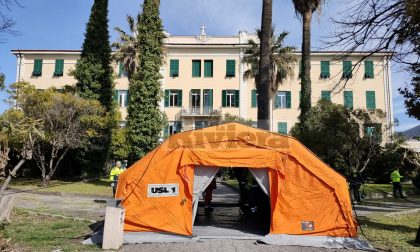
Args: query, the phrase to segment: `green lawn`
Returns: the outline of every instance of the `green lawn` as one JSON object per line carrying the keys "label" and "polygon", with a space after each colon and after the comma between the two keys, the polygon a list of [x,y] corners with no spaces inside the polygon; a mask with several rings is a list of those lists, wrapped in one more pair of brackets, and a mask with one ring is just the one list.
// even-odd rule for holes
{"label": "green lawn", "polygon": [[[369,242],[372,245],[376,248],[382,249],[388,251],[393,251],[397,252],[404,251],[420,251],[420,245],[414,243],[418,227],[419,228],[420,212],[413,213],[394,216],[387,216],[383,214],[377,214],[359,218],[360,222],[366,238]],[[363,235],[360,232],[359,235]]]}
{"label": "green lawn", "polygon": [[225,183],[229,185],[238,189],[239,189],[239,184],[237,180],[235,179],[233,180],[223,180],[223,183]]}
{"label": "green lawn", "polygon": [[84,237],[92,232],[88,226],[92,224],[87,221],[74,220],[48,216],[31,214],[21,209],[15,208],[12,213],[11,219],[12,223],[0,225],[0,236],[5,239],[10,239],[10,243],[23,249],[29,251],[50,251],[60,249],[63,251],[90,251],[101,250],[96,246],[90,246],[82,245],[81,242],[84,238]]}
{"label": "green lawn", "polygon": [[80,194],[102,195],[105,196],[112,196],[112,189],[108,180],[104,179],[97,180],[85,183],[81,182],[76,182],[56,180],[52,180],[48,187],[41,187],[41,181],[32,179],[33,180],[15,180],[11,182],[10,188],[25,190],[44,192],[58,192]]}
{"label": "green lawn", "polygon": [[[379,193],[382,191],[388,192],[392,193],[392,184],[364,184],[362,188],[368,193]],[[413,184],[402,184],[403,190],[411,190],[409,191],[417,190],[414,186]]]}

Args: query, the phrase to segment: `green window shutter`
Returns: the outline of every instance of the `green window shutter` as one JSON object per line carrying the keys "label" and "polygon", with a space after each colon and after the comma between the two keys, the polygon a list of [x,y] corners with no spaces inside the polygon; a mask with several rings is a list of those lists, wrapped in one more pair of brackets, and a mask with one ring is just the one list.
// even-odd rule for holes
{"label": "green window shutter", "polygon": [[222,90],[222,107],[226,107],[227,103],[226,105],[226,97],[227,99],[226,94],[226,90]]}
{"label": "green window shutter", "polygon": [[182,90],[178,90],[178,107],[182,107]]}
{"label": "green window shutter", "polygon": [[127,107],[129,103],[129,92],[127,89],[126,92],[127,92],[124,106]]}
{"label": "green window shutter", "polygon": [[251,97],[251,106],[252,108],[256,108],[257,106],[257,90],[252,90]]}
{"label": "green window shutter", "polygon": [[209,104],[210,102],[209,106],[211,107],[212,110],[213,106],[213,89],[210,89],[209,92]]}
{"label": "green window shutter", "polygon": [[291,91],[287,91],[286,94],[286,108],[291,108]]}
{"label": "green window shutter", "polygon": [[164,107],[169,107],[169,98],[170,90],[165,90],[164,101]]}
{"label": "green window shutter", "polygon": [[353,109],[353,92],[351,91],[344,91],[344,106],[348,109]]}
{"label": "green window shutter", "polygon": [[205,60],[204,63],[204,77],[213,77],[213,60]]}
{"label": "green window shutter", "polygon": [[299,103],[298,108],[300,108],[301,99],[302,95],[302,91],[299,91]]}
{"label": "green window shutter", "polygon": [[343,61],[343,78],[352,78],[352,62],[350,61]]}
{"label": "green window shutter", "polygon": [[165,138],[169,136],[169,126],[164,126],[163,133],[163,135]]}
{"label": "green window shutter", "polygon": [[193,60],[192,63],[192,77],[201,77],[201,60]]}
{"label": "green window shutter", "polygon": [[364,62],[365,68],[365,73],[364,77],[367,78],[372,78],[373,80],[374,76],[374,68],[373,61],[366,61]]}
{"label": "green window shutter", "polygon": [[236,71],[236,61],[234,60],[227,60],[226,63],[226,77],[235,77]]}
{"label": "green window shutter", "polygon": [[113,100],[117,102],[118,102],[118,90],[114,90]]}
{"label": "green window shutter", "polygon": [[331,101],[331,92],[329,91],[321,91],[321,98],[322,100]]}
{"label": "green window shutter", "polygon": [[321,61],[321,76],[319,77],[324,78],[330,78],[330,62],[328,61]]}
{"label": "green window shutter", "polygon": [[288,134],[287,127],[287,122],[279,122],[278,125],[278,133],[283,134]]}
{"label": "green window shutter", "polygon": [[274,107],[275,109],[279,108],[280,103],[279,100],[278,91],[275,95],[274,102]]}
{"label": "green window shutter", "polygon": [[175,59],[171,59],[173,60],[170,60],[170,77],[178,77],[179,75],[179,60]]}
{"label": "green window shutter", "polygon": [[55,70],[53,75],[56,77],[63,76],[64,64],[64,60],[62,59],[56,59],[55,62]]}
{"label": "green window shutter", "polygon": [[123,75],[124,71],[124,66],[123,62],[119,62],[119,67],[118,76],[120,79]]}
{"label": "green window shutter", "polygon": [[41,59],[35,59],[34,62],[34,67],[32,75],[35,76],[42,76],[42,70],[43,60]]}
{"label": "green window shutter", "polygon": [[367,109],[376,109],[376,102],[375,95],[375,91],[366,91],[366,105]]}
{"label": "green window shutter", "polygon": [[239,90],[235,90],[235,107],[239,107],[240,99],[240,92]]}

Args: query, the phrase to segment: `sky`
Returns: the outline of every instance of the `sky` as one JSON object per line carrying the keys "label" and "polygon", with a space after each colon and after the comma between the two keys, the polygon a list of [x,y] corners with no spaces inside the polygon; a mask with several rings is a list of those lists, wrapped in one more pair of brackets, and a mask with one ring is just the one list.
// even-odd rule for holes
{"label": "sky", "polygon": [[[4,42],[0,44],[0,71],[6,75],[6,85],[16,81],[16,58],[9,50],[16,49],[81,49],[84,38],[84,34],[93,0],[18,0],[21,6],[14,6],[8,14],[14,17],[16,22],[15,30],[19,32],[19,36],[1,35]],[[206,26],[208,35],[235,35],[241,30],[252,32],[260,26],[262,1],[258,0],[161,0],[161,15],[164,25],[164,29],[173,35],[198,35],[200,26]],[[291,32],[286,40],[287,44],[301,48],[301,23],[295,14],[291,0],[273,0],[273,21],[277,32],[284,31]],[[317,50],[323,46],[321,39],[335,31],[335,25],[330,20],[337,17],[346,7],[342,0],[336,1],[327,1],[321,12],[314,17],[312,28],[312,49]],[[397,92],[398,88],[407,85],[411,78],[409,74],[403,71],[402,67],[394,64],[392,70],[394,117],[400,122],[395,131],[404,131],[420,124],[418,120],[410,118],[406,115],[403,97]],[[109,0],[109,22],[111,42],[117,40],[117,34],[113,28],[122,27],[127,31],[126,14],[135,15],[141,10],[142,0]],[[0,113],[8,108],[8,104],[2,101],[7,97],[6,92],[0,92]]]}

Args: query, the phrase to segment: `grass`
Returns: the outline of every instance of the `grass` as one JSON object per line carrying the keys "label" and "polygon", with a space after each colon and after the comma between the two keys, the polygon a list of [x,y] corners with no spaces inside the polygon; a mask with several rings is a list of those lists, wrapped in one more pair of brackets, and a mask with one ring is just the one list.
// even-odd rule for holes
{"label": "grass", "polygon": [[[381,193],[381,191],[392,193],[393,189],[391,188],[393,188],[392,184],[364,184],[363,187],[366,193]],[[413,191],[417,190],[414,186],[413,184],[402,184],[403,190],[404,191],[408,191],[406,190]]]}
{"label": "grass", "polygon": [[84,194],[97,195],[108,196],[112,196],[112,189],[108,180],[102,179],[84,183],[85,182],[78,182],[55,180],[51,180],[49,187],[42,187],[40,180],[30,179],[32,180],[16,180],[11,182],[10,188],[15,189],[34,191],[41,192],[58,192],[65,193]]}
{"label": "grass", "polygon": [[227,180],[223,180],[223,182],[230,186],[234,187],[238,189],[239,189],[239,182],[235,179],[229,179]]}
{"label": "grass", "polygon": [[11,239],[10,243],[29,251],[50,251],[60,249],[63,251],[90,251],[101,250],[96,246],[90,246],[82,245],[81,242],[83,240],[84,236],[91,233],[89,226],[91,223],[87,221],[68,219],[57,217],[53,217],[42,215],[31,214],[21,209],[15,208],[12,213],[11,219],[12,223],[0,225],[0,236],[5,239]]}
{"label": "grass", "polygon": [[359,218],[365,236],[374,247],[388,251],[420,251],[420,245],[414,242],[418,227],[419,229],[420,212],[415,213],[405,214],[388,216],[382,214],[377,214]]}

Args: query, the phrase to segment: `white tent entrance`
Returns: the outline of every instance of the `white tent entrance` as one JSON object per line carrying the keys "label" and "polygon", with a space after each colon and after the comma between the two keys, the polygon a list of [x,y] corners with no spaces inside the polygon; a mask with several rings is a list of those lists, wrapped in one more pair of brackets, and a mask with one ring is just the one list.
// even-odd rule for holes
{"label": "white tent entrance", "polygon": [[[245,238],[255,239],[265,235],[268,233],[270,215],[269,202],[269,187],[268,174],[266,169],[249,169],[258,185],[256,189],[257,193],[253,195],[254,201],[265,200],[265,204],[267,209],[259,208],[259,213],[254,215],[244,215],[239,206],[240,190],[218,183],[217,188],[213,192],[212,206],[215,207],[211,213],[206,213],[203,207],[199,207],[199,201],[202,200],[202,194],[215,177],[218,172],[220,167],[196,166],[194,170],[193,213],[193,231],[194,235],[203,238],[216,238],[220,237]],[[241,173],[247,174],[246,168],[231,168],[234,169],[239,169]]]}

